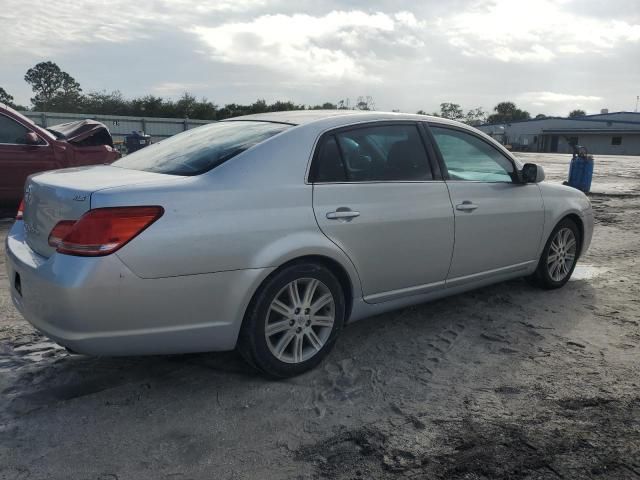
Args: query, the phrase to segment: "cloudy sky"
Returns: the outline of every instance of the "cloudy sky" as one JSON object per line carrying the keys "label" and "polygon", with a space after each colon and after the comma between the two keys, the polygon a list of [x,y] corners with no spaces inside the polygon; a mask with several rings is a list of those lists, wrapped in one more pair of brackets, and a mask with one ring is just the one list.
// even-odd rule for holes
{"label": "cloudy sky", "polygon": [[532,113],[565,114],[577,107],[596,114],[600,109],[633,110],[640,91],[640,0],[264,0],[161,0],[133,2],[129,0],[90,1],[66,0],[46,1],[0,0],[0,84],[20,103],[28,104],[31,92],[23,80],[25,71],[39,61],[52,60],[78,80],[84,90],[120,90],[127,96],[150,94],[176,98],[185,90],[219,104],[252,102],[259,98],[312,104],[370,95],[378,110],[435,111],[441,102],[455,102],[467,109],[477,107],[491,109],[498,101],[511,100]]}

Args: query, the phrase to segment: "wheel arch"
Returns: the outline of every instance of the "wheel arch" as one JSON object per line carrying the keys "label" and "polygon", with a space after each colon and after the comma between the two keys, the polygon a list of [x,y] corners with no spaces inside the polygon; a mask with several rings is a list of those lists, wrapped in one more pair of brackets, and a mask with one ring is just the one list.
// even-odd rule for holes
{"label": "wheel arch", "polygon": [[568,214],[559,219],[554,226],[553,231],[559,223],[566,219],[568,219],[574,222],[578,228],[580,235],[578,246],[578,258],[581,254],[585,235],[584,224],[582,219],[578,214],[574,213],[568,213]]}
{"label": "wheel arch", "polygon": [[304,263],[304,262],[321,264],[330,270],[337,278],[343,290],[345,298],[345,316],[344,321],[346,324],[352,313],[354,302],[354,297],[357,288],[354,284],[354,280],[345,267],[337,260],[328,256],[320,254],[307,254],[292,258],[281,264],[260,281],[258,285],[254,290],[249,301],[246,306],[242,318],[244,323],[247,313],[252,306],[258,293],[264,284],[270,279],[284,269],[296,263]]}
{"label": "wheel arch", "polygon": [[347,270],[340,262],[328,256],[320,254],[309,254],[296,257],[289,260],[279,266],[271,272],[268,276],[263,279],[255,290],[247,309],[249,308],[260,289],[268,280],[284,269],[296,263],[316,263],[322,265],[331,271],[337,278],[343,290],[345,298],[345,323],[347,322],[351,314],[353,308],[355,287],[354,282]]}

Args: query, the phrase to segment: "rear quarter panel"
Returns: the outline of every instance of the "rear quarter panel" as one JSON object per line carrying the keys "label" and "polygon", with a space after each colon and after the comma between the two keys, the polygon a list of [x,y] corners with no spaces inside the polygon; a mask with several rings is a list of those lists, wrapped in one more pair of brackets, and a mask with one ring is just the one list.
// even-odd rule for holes
{"label": "rear quarter panel", "polygon": [[[310,148],[296,137],[294,141],[274,141],[276,137],[230,160],[207,174],[189,178],[182,182],[105,189],[94,193],[91,200],[92,208],[122,205],[162,205],[165,210],[163,217],[116,253],[135,274],[144,278],[156,278],[236,270],[277,267],[293,259],[308,255],[320,255],[330,258],[343,266],[355,284],[357,275],[348,257],[320,232],[312,208],[312,186],[305,184],[304,179]],[[359,290],[359,283],[353,287],[356,294]]]}

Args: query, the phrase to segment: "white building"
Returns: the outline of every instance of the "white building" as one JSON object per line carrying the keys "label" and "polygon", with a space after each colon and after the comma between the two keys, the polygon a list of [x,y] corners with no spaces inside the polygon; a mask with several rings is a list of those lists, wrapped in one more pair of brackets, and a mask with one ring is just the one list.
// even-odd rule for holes
{"label": "white building", "polygon": [[487,124],[476,127],[482,131],[492,136],[505,145],[511,145],[513,150],[522,151],[545,152],[572,153],[574,144],[585,146],[590,153],[603,154],[640,155],[640,113],[634,112],[619,112],[609,113],[603,110],[604,113],[573,118],[550,117],[499,124]]}

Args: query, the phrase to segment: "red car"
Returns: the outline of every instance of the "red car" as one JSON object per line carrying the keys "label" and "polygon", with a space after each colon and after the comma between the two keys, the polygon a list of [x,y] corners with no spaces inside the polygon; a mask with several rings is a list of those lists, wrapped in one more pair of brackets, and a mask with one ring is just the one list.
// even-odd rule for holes
{"label": "red car", "polygon": [[43,171],[77,166],[110,163],[120,157],[119,153],[114,149],[111,134],[104,124],[91,120],[86,120],[62,124],[43,129],[26,117],[8,106],[0,103],[0,208],[16,209],[22,197],[25,181],[29,175]]}

